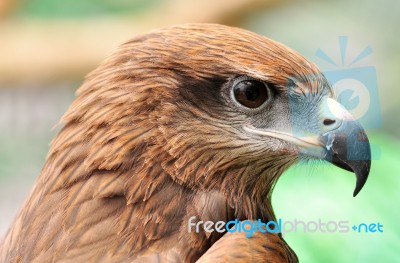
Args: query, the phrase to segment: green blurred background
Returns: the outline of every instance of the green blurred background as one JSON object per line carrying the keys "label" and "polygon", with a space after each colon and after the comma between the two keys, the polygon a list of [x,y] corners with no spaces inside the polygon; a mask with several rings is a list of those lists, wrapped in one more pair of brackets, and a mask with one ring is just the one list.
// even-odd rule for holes
{"label": "green blurred background", "polygon": [[398,88],[400,81],[400,40],[398,33],[400,22],[400,1],[394,0],[315,1],[263,0],[186,1],[182,0],[69,0],[0,0],[0,235],[4,234],[40,172],[51,138],[57,133],[52,128],[74,98],[74,92],[82,82],[85,75],[97,65],[118,44],[136,35],[163,26],[188,22],[212,22],[242,27],[279,41],[299,51],[324,70],[338,70],[350,68],[347,63],[336,67],[317,57],[316,52],[320,47],[336,62],[341,60],[338,36],[348,36],[347,58],[354,59],[365,47],[370,46],[374,52],[352,67],[370,66],[375,67],[379,96],[372,98],[380,101],[379,116],[374,118],[379,127],[366,123],[367,131],[374,146],[372,170],[367,184],[356,198],[351,197],[355,181],[354,175],[329,165],[298,165],[283,175],[274,190],[273,201],[277,217],[286,220],[318,221],[345,220],[350,224],[369,223],[383,223],[384,233],[309,233],[299,232],[286,234],[286,240],[296,252],[301,262],[400,262],[400,207],[399,178],[400,142],[399,93]]}

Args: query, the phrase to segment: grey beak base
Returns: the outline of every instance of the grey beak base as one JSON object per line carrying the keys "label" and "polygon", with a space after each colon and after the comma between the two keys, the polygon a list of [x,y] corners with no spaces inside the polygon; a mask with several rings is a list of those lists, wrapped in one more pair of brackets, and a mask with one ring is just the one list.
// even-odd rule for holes
{"label": "grey beak base", "polygon": [[371,163],[371,154],[370,145],[365,131],[357,121],[349,120],[344,120],[342,124],[336,129],[326,133],[322,136],[321,140],[325,145],[327,153],[324,159],[341,168],[355,173],[356,177],[356,186],[353,195],[354,197],[360,192],[367,180],[369,174]]}

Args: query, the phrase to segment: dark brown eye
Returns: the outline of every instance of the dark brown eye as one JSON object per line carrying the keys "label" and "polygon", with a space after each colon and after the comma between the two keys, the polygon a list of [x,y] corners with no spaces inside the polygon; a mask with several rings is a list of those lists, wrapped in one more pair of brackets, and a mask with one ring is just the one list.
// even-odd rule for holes
{"label": "dark brown eye", "polygon": [[267,87],[264,83],[256,80],[244,80],[237,83],[233,88],[233,94],[236,101],[243,106],[250,108],[256,108],[261,106],[264,102],[268,100],[269,96],[269,91],[268,93]]}

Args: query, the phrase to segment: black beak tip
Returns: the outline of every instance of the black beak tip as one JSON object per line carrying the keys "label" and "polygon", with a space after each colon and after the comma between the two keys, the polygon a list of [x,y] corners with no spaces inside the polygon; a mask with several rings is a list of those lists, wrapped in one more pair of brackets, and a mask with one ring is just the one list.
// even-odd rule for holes
{"label": "black beak tip", "polygon": [[371,162],[371,151],[369,142],[366,133],[358,123],[354,121],[347,121],[342,124],[340,128],[326,135],[325,139],[328,145],[330,145],[326,159],[335,165],[341,168],[349,171],[355,173],[356,177],[356,186],[352,196],[355,197],[361,190],[367,181],[370,170]]}
{"label": "black beak tip", "polygon": [[363,184],[360,184],[357,182],[355,189],[353,193],[353,197],[356,197],[359,192],[360,192],[363,187]]}
{"label": "black beak tip", "polygon": [[355,197],[361,190],[365,184],[367,180],[370,171],[371,161],[369,160],[364,160],[360,165],[358,170],[354,171],[356,175],[357,180],[355,189],[353,193],[353,197]]}

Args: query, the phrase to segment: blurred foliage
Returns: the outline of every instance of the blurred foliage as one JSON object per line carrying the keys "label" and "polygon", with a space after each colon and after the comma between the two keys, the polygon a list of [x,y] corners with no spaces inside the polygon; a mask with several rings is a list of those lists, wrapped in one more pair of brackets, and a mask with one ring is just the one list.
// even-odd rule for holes
{"label": "blurred foliage", "polygon": [[46,18],[85,18],[106,15],[116,15],[138,13],[142,12],[165,0],[136,0],[132,1],[128,0],[71,0],[67,1],[59,0],[22,0],[17,11],[19,15],[26,16]]}
{"label": "blurred foliage", "polygon": [[289,221],[296,219],[304,221],[318,221],[320,218],[322,222],[335,221],[349,221],[349,227],[363,223],[383,223],[383,233],[367,233],[352,231],[346,233],[334,232],[336,233],[307,232],[300,231],[285,234],[285,239],[297,254],[301,262],[347,263],[362,262],[397,262],[400,257],[400,252],[398,246],[400,242],[400,229],[397,224],[400,217],[400,210],[398,206],[400,182],[398,177],[400,154],[400,141],[383,133],[369,134],[370,140],[376,146],[373,155],[372,167],[368,181],[357,197],[353,198],[352,194],[355,184],[355,175],[329,164],[300,164],[293,167],[282,176],[278,182],[273,195],[273,204],[277,217]]}

